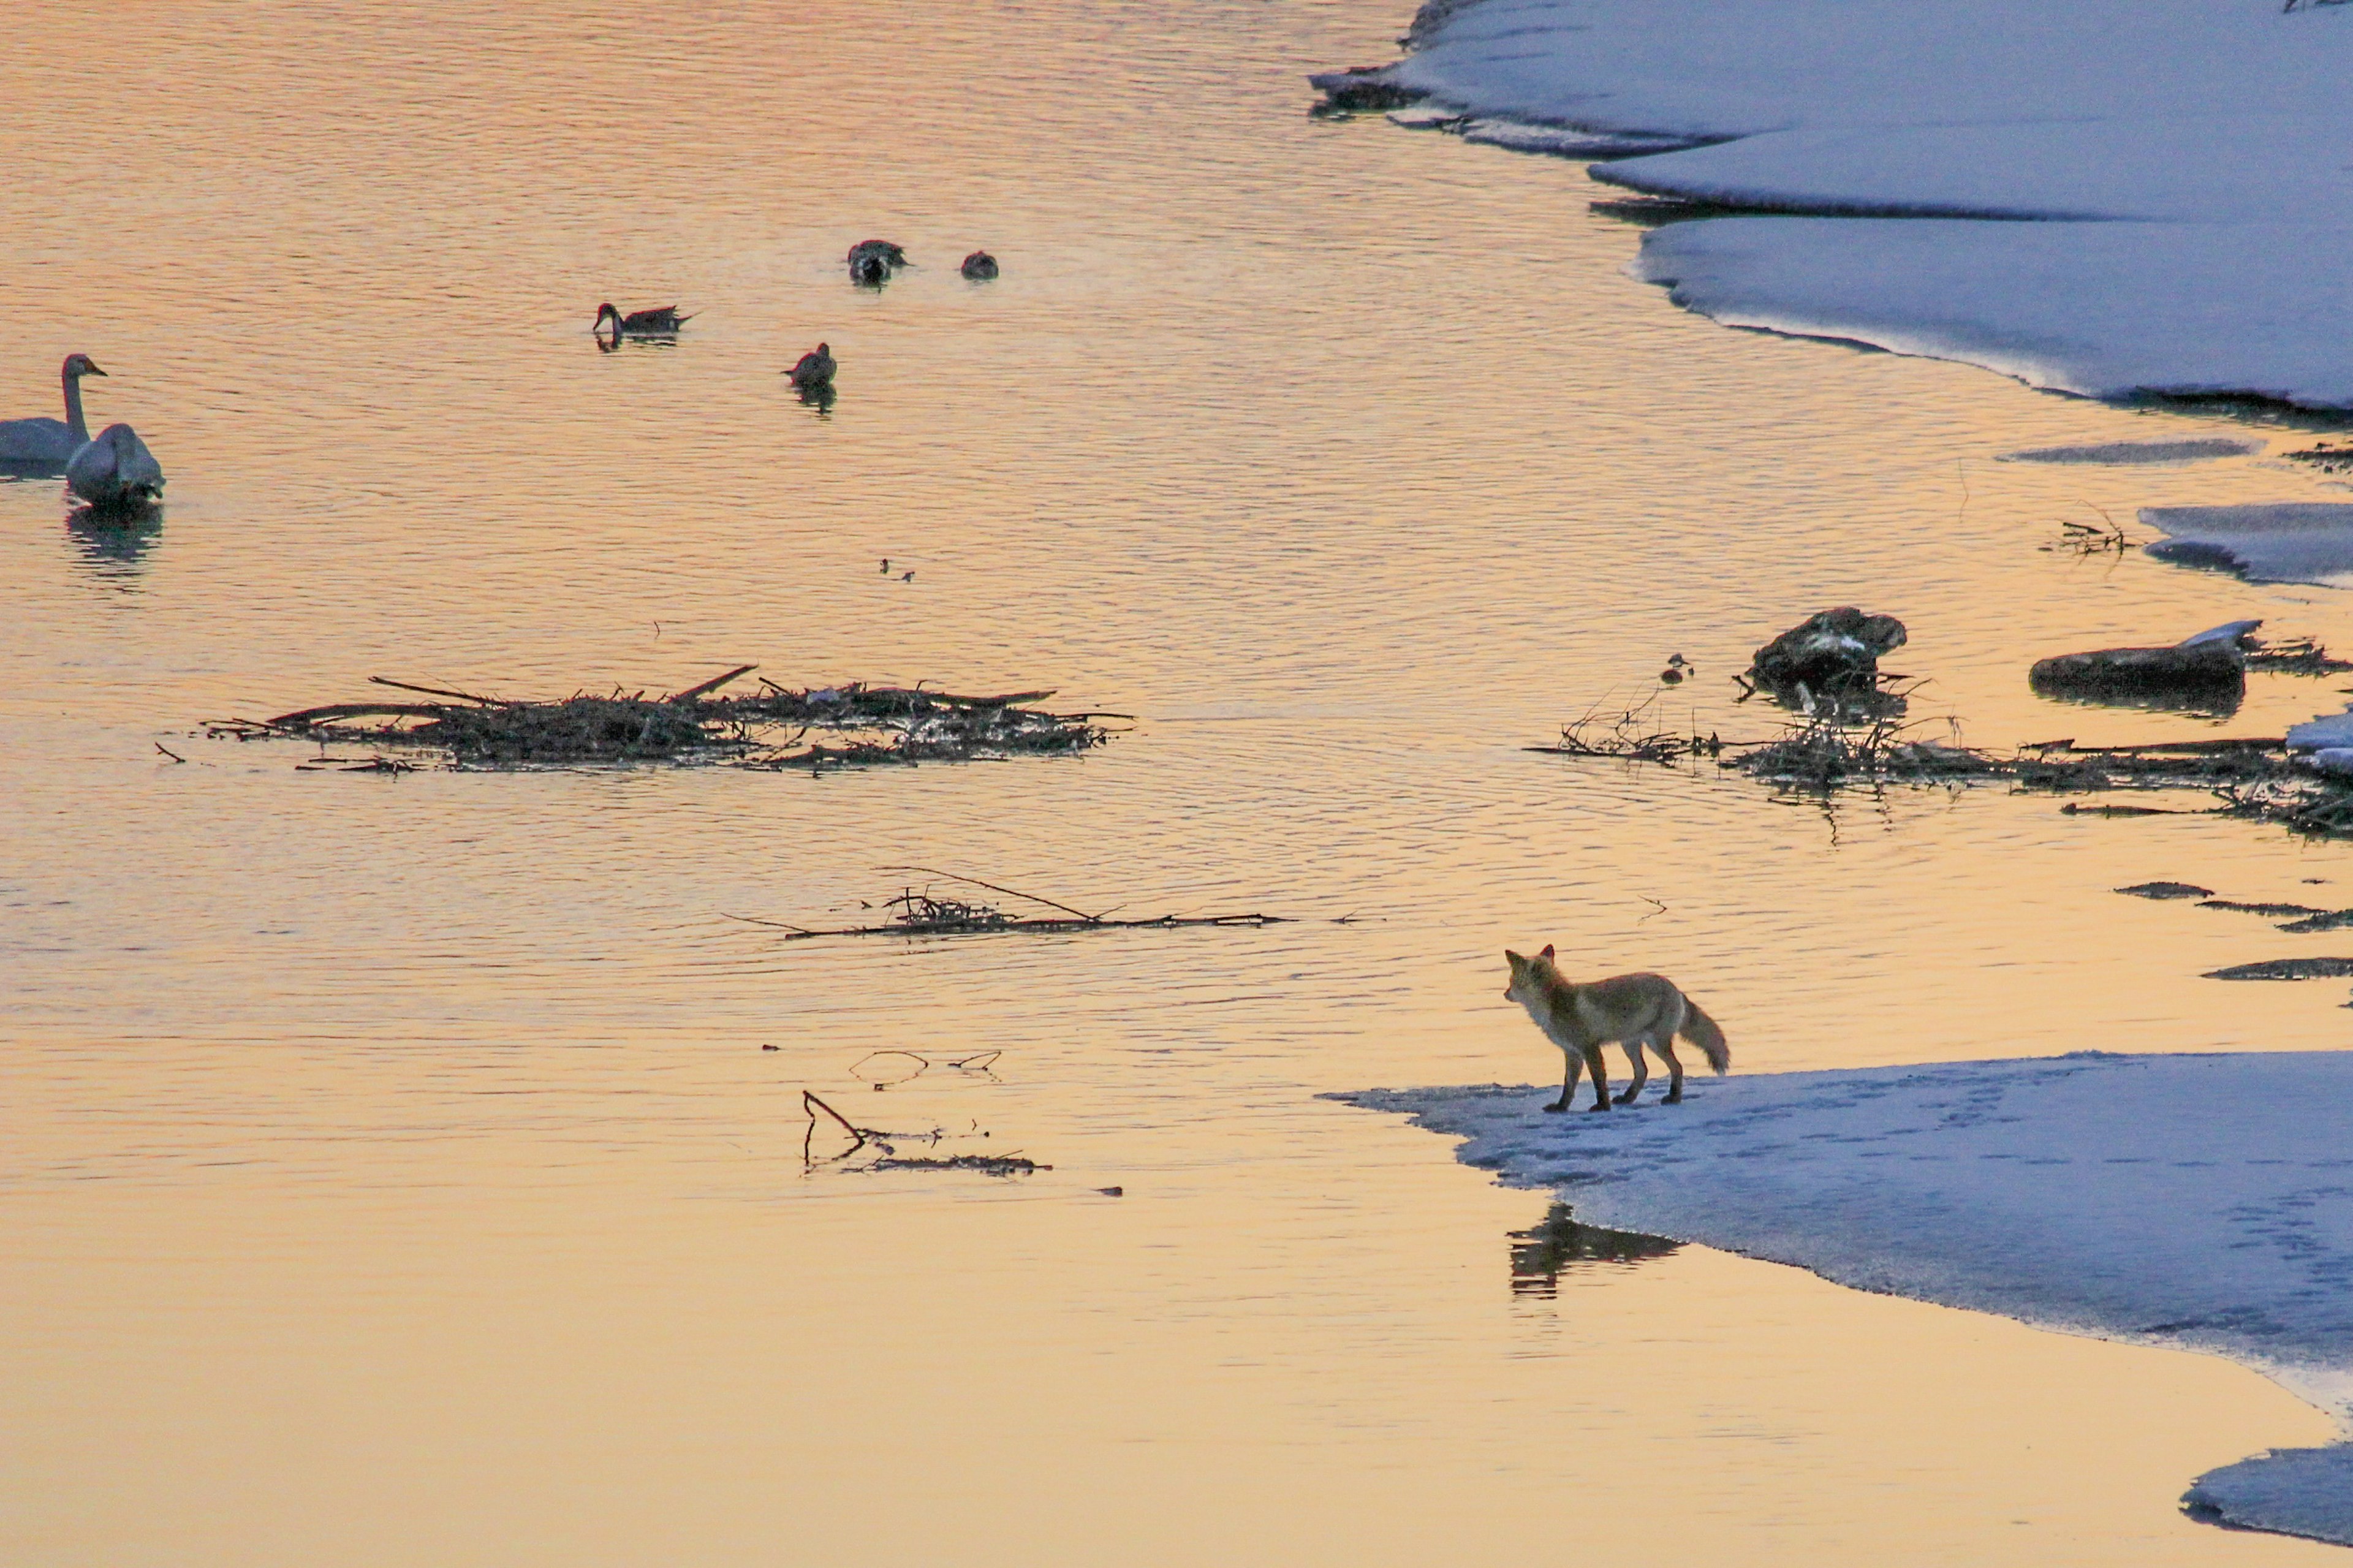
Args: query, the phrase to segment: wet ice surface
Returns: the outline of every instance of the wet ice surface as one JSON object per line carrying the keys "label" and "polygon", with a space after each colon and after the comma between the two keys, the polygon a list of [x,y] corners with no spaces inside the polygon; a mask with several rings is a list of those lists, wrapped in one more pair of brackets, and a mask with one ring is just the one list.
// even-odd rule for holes
{"label": "wet ice surface", "polygon": [[[2145,1057],[2087,1052],[2058,1058],[1771,1075],[1695,1084],[1683,1107],[1547,1116],[1548,1089],[1496,1086],[1357,1092],[1335,1097],[1465,1140],[1458,1157],[1517,1186],[1559,1189],[1581,1222],[1692,1241],[1808,1268],[1846,1285],[1990,1312],[2094,1336],[2169,1342],[2229,1356],[2261,1369],[2347,1422],[2353,1417],[2353,1153],[2345,1134],[2353,1109],[2353,1055],[2263,1054]],[[2353,1446],[2238,1462],[2200,1479],[2196,1500],[2237,1523],[2353,1544]]]}
{"label": "wet ice surface", "polygon": [[2348,244],[2345,229],[2308,225],[2005,222],[1955,218],[1840,218],[1767,216],[1675,224],[1645,237],[1637,275],[1669,288],[1676,302],[1726,324],[1866,343],[1893,352],[1979,364],[2040,387],[2097,397],[2249,395],[2314,406],[2353,406],[2353,338],[2348,338],[2348,283],[2334,260]]}
{"label": "wet ice surface", "polygon": [[2250,455],[2263,450],[2263,441],[2228,437],[2212,437],[2179,440],[2124,441],[2032,448],[2002,455],[2000,461],[2071,465],[2129,466],[2184,463]]}
{"label": "wet ice surface", "polygon": [[[2353,131],[2353,115],[2334,86],[2353,56],[2353,20],[2331,7],[2101,1],[2055,9],[2011,0],[1859,11],[1833,1],[1702,0],[1637,5],[1609,0],[1485,0],[1444,17],[1388,77],[1431,107],[1488,126],[1511,118],[1601,138],[1680,139],[1684,148],[1599,166],[1596,177],[1659,195],[1800,214],[2091,220],[1921,235],[1810,219],[1723,236],[1714,222],[1651,236],[1643,275],[1676,286],[1678,301],[1720,320],[1982,364],[2045,386],[2104,396],[2139,393],[2241,392],[2316,407],[2353,405],[2340,256],[2353,224],[2353,186],[2336,154]],[[2114,219],[2151,224],[2119,235],[2095,226]]]}
{"label": "wet ice surface", "polygon": [[2147,552],[2158,559],[2236,571],[2254,582],[2337,584],[2353,574],[2353,502],[2295,502],[2290,503],[2143,508],[2139,521],[2162,531],[2168,538],[2148,547]]}

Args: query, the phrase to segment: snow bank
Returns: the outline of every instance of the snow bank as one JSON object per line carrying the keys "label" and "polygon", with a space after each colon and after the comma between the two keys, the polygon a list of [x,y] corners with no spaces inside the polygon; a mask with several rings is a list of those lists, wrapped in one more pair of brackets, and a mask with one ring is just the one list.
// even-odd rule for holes
{"label": "snow bank", "polygon": [[2303,502],[2140,509],[2139,519],[2169,537],[2147,547],[2147,554],[2186,564],[2217,566],[2241,573],[2253,581],[2337,584],[2353,578],[2353,503]]}
{"label": "snow bank", "polygon": [[2268,225],[2000,223],[1970,220],[1741,217],[1670,225],[1646,236],[1637,269],[1645,279],[1669,285],[1675,301],[1729,324],[1863,342],[1895,352],[1977,363],[2040,386],[2106,398],[2146,394],[2260,396],[2308,406],[2353,406],[2353,276],[2341,267],[2353,230]]}
{"label": "snow bank", "polygon": [[[1517,1186],[1560,1189],[1583,1222],[1679,1238],[1810,1268],[1833,1280],[2103,1337],[2177,1344],[2230,1356],[2265,1372],[2353,1427],[2353,1053],[2135,1057],[2085,1053],[2057,1058],[1748,1077],[1694,1083],[1683,1106],[1545,1115],[1549,1089],[1493,1087],[1356,1092],[1335,1097],[1465,1140],[1459,1157]],[[2353,1445],[2257,1457],[2201,1477],[2189,1500],[2235,1523],[2353,1544]]]}
{"label": "snow bank", "polygon": [[1480,126],[1483,139],[1545,146],[1546,137],[1503,131],[1512,121],[1547,127],[1556,145],[1662,152],[1597,164],[1596,177],[1661,195],[1801,214],[2018,219],[1913,235],[1883,223],[1715,221],[1670,226],[1645,239],[1642,275],[1676,285],[1678,300],[1720,320],[1982,363],[2042,385],[2109,397],[2147,392],[2251,395],[2313,406],[2353,406],[2353,296],[2338,261],[2353,243],[2353,5],[2280,6],[2276,0],[1979,0],[1870,7],[1847,0],[1478,0],[1431,13],[1414,30],[1419,50],[1379,74],[1388,86],[1425,96],[1425,113]]}

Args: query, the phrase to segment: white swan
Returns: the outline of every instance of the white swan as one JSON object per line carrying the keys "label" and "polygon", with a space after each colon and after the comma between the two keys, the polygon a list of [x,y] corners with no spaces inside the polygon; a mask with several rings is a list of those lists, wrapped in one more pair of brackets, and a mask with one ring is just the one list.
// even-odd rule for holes
{"label": "white swan", "polygon": [[90,439],[79,386],[82,376],[107,374],[84,353],[76,353],[64,359],[61,370],[66,421],[38,417],[0,422],[0,462],[64,467]]}
{"label": "white swan", "polygon": [[165,479],[158,462],[130,425],[118,424],[108,426],[74,454],[67,468],[67,487],[71,493],[96,509],[126,510],[143,507],[160,500]]}

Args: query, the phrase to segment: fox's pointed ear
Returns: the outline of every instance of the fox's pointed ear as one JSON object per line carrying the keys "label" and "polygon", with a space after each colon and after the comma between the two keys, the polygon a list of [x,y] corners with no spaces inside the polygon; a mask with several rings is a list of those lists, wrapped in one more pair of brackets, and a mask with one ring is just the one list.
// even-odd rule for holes
{"label": "fox's pointed ear", "polygon": [[1555,947],[1549,943],[1541,952],[1538,956],[1548,961],[1553,960],[1555,956]]}
{"label": "fox's pointed ear", "polygon": [[1504,950],[1504,955],[1508,963],[1515,968],[1524,965],[1527,961],[1521,953],[1508,950]]}

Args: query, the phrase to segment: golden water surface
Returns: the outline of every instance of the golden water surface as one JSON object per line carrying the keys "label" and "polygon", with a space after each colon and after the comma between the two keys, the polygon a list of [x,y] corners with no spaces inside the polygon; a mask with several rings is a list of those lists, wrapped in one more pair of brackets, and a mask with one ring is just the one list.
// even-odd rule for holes
{"label": "golden water surface", "polygon": [[[603,1564],[2236,1563],[2337,1561],[2329,1548],[2192,1525],[2173,1506],[2192,1475],[2329,1423],[2242,1368],[1842,1290],[1795,1271],[1704,1251],[1512,1276],[1542,1195],[1499,1191],[1426,1132],[1315,1098],[1333,1089],[1547,1078],[1558,1059],[1501,999],[1500,947],[1553,941],[1578,973],[1659,967],[1706,1002],[1746,1072],[2103,1049],[2331,1048],[2346,1031],[2338,987],[2207,982],[2216,964],[2342,948],[2235,914],[2116,898],[2117,884],[2174,877],[2243,898],[2353,904],[2348,852],[2212,817],[2093,818],[1994,790],[1790,803],[1743,780],[1529,755],[1588,705],[1640,701],[1672,651],[1697,663],[1669,716],[1738,739],[1774,728],[1725,679],[1774,630],[1841,602],[1902,616],[1920,711],[1982,743],[2214,734],[2215,720],[2052,707],[2024,688],[2031,658],[2252,617],[2353,646],[2341,595],[2043,551],[2059,521],[2156,503],[2326,497],[2326,482],[2269,458],[2154,470],[1997,464],[2015,447],[2247,428],[2036,395],[1979,371],[1718,330],[1621,275],[1637,240],[1576,165],[1307,114],[1303,71],[1388,58],[1402,0],[689,5],[31,0],[0,63],[0,384],[7,417],[55,414],[58,360],[90,352],[93,418],[134,423],[171,476],[161,525],[127,533],[69,521],[54,481],[0,485],[0,1562],[51,1568]],[[201,721],[369,696],[369,675],[515,695],[681,687],[747,660],[784,685],[921,679],[1137,715],[1090,756],[815,777],[703,768],[364,775],[300,769],[311,748],[203,739]],[[1267,910],[1294,922],[1257,929],[797,942],[728,916],[854,923],[914,864],[1134,914]],[[1028,1179],[803,1165],[804,1088],[881,1127],[1051,1164]],[[2223,732],[2261,733],[2342,703],[2327,682],[2262,676]],[[598,301],[699,311],[677,342],[598,353],[587,331]],[[878,295],[849,287],[841,253],[879,234],[918,262]],[[804,407],[776,373],[822,339],[840,361],[839,403]],[[954,263],[985,245],[1005,275],[968,285]],[[987,1071],[865,1058],[999,1055]]]}

